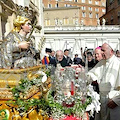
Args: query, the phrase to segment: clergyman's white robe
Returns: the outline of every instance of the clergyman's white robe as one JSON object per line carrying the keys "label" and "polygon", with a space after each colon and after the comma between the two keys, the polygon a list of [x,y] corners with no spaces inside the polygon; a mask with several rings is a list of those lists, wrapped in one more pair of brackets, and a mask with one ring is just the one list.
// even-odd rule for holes
{"label": "clergyman's white robe", "polygon": [[[101,111],[96,116],[96,120],[120,120],[120,90],[119,92],[120,86],[120,61],[114,54],[110,59],[106,60],[101,60],[93,69],[88,72],[88,76],[89,80],[97,80],[99,84],[100,92],[101,102],[100,100],[101,104]],[[118,106],[116,108],[112,109],[108,108],[107,105],[109,99],[112,99]]]}

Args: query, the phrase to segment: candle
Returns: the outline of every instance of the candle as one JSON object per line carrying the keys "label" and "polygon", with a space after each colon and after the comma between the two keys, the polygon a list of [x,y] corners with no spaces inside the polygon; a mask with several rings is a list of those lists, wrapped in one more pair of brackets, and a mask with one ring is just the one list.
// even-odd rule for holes
{"label": "candle", "polygon": [[75,90],[74,89],[74,84],[72,80],[71,83],[71,95],[74,95]]}

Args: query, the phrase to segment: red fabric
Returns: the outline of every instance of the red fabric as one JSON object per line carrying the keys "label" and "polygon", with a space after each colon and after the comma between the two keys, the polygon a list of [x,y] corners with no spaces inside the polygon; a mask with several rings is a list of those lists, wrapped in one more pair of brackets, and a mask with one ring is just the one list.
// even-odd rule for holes
{"label": "red fabric", "polygon": [[[85,114],[85,119],[73,117],[71,114],[71,116],[67,116],[64,118],[59,119],[60,120],[89,120],[89,116],[87,112]],[[51,117],[49,120],[53,120]],[[55,120],[59,120],[57,119],[55,119]]]}
{"label": "red fabric", "polygon": [[81,118],[77,118],[72,116],[68,116],[62,120],[83,120]]}

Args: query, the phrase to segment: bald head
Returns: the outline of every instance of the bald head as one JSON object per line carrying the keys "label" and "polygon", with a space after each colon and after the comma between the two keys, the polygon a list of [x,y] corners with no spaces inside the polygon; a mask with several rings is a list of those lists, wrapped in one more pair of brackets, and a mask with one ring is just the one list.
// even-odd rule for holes
{"label": "bald head", "polygon": [[103,59],[102,54],[101,47],[97,47],[95,50],[95,58],[97,61],[101,61],[99,60]]}
{"label": "bald head", "polygon": [[106,60],[112,57],[114,53],[112,48],[108,43],[104,43],[101,48],[102,52],[103,59],[107,59]]}

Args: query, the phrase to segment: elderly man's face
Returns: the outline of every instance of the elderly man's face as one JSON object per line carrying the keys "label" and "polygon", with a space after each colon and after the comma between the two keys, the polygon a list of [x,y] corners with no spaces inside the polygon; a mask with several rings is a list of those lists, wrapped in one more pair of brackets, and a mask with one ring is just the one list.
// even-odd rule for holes
{"label": "elderly man's face", "polygon": [[102,53],[101,49],[95,49],[95,59],[99,61],[104,58],[102,58]]}
{"label": "elderly man's face", "polygon": [[113,52],[111,48],[110,48],[108,44],[104,43],[101,48],[102,52],[103,59],[107,59],[106,60],[110,58],[113,54]]}
{"label": "elderly man's face", "polygon": [[62,61],[63,59],[63,55],[64,55],[62,51],[57,51],[56,56],[56,57],[58,61]]}

